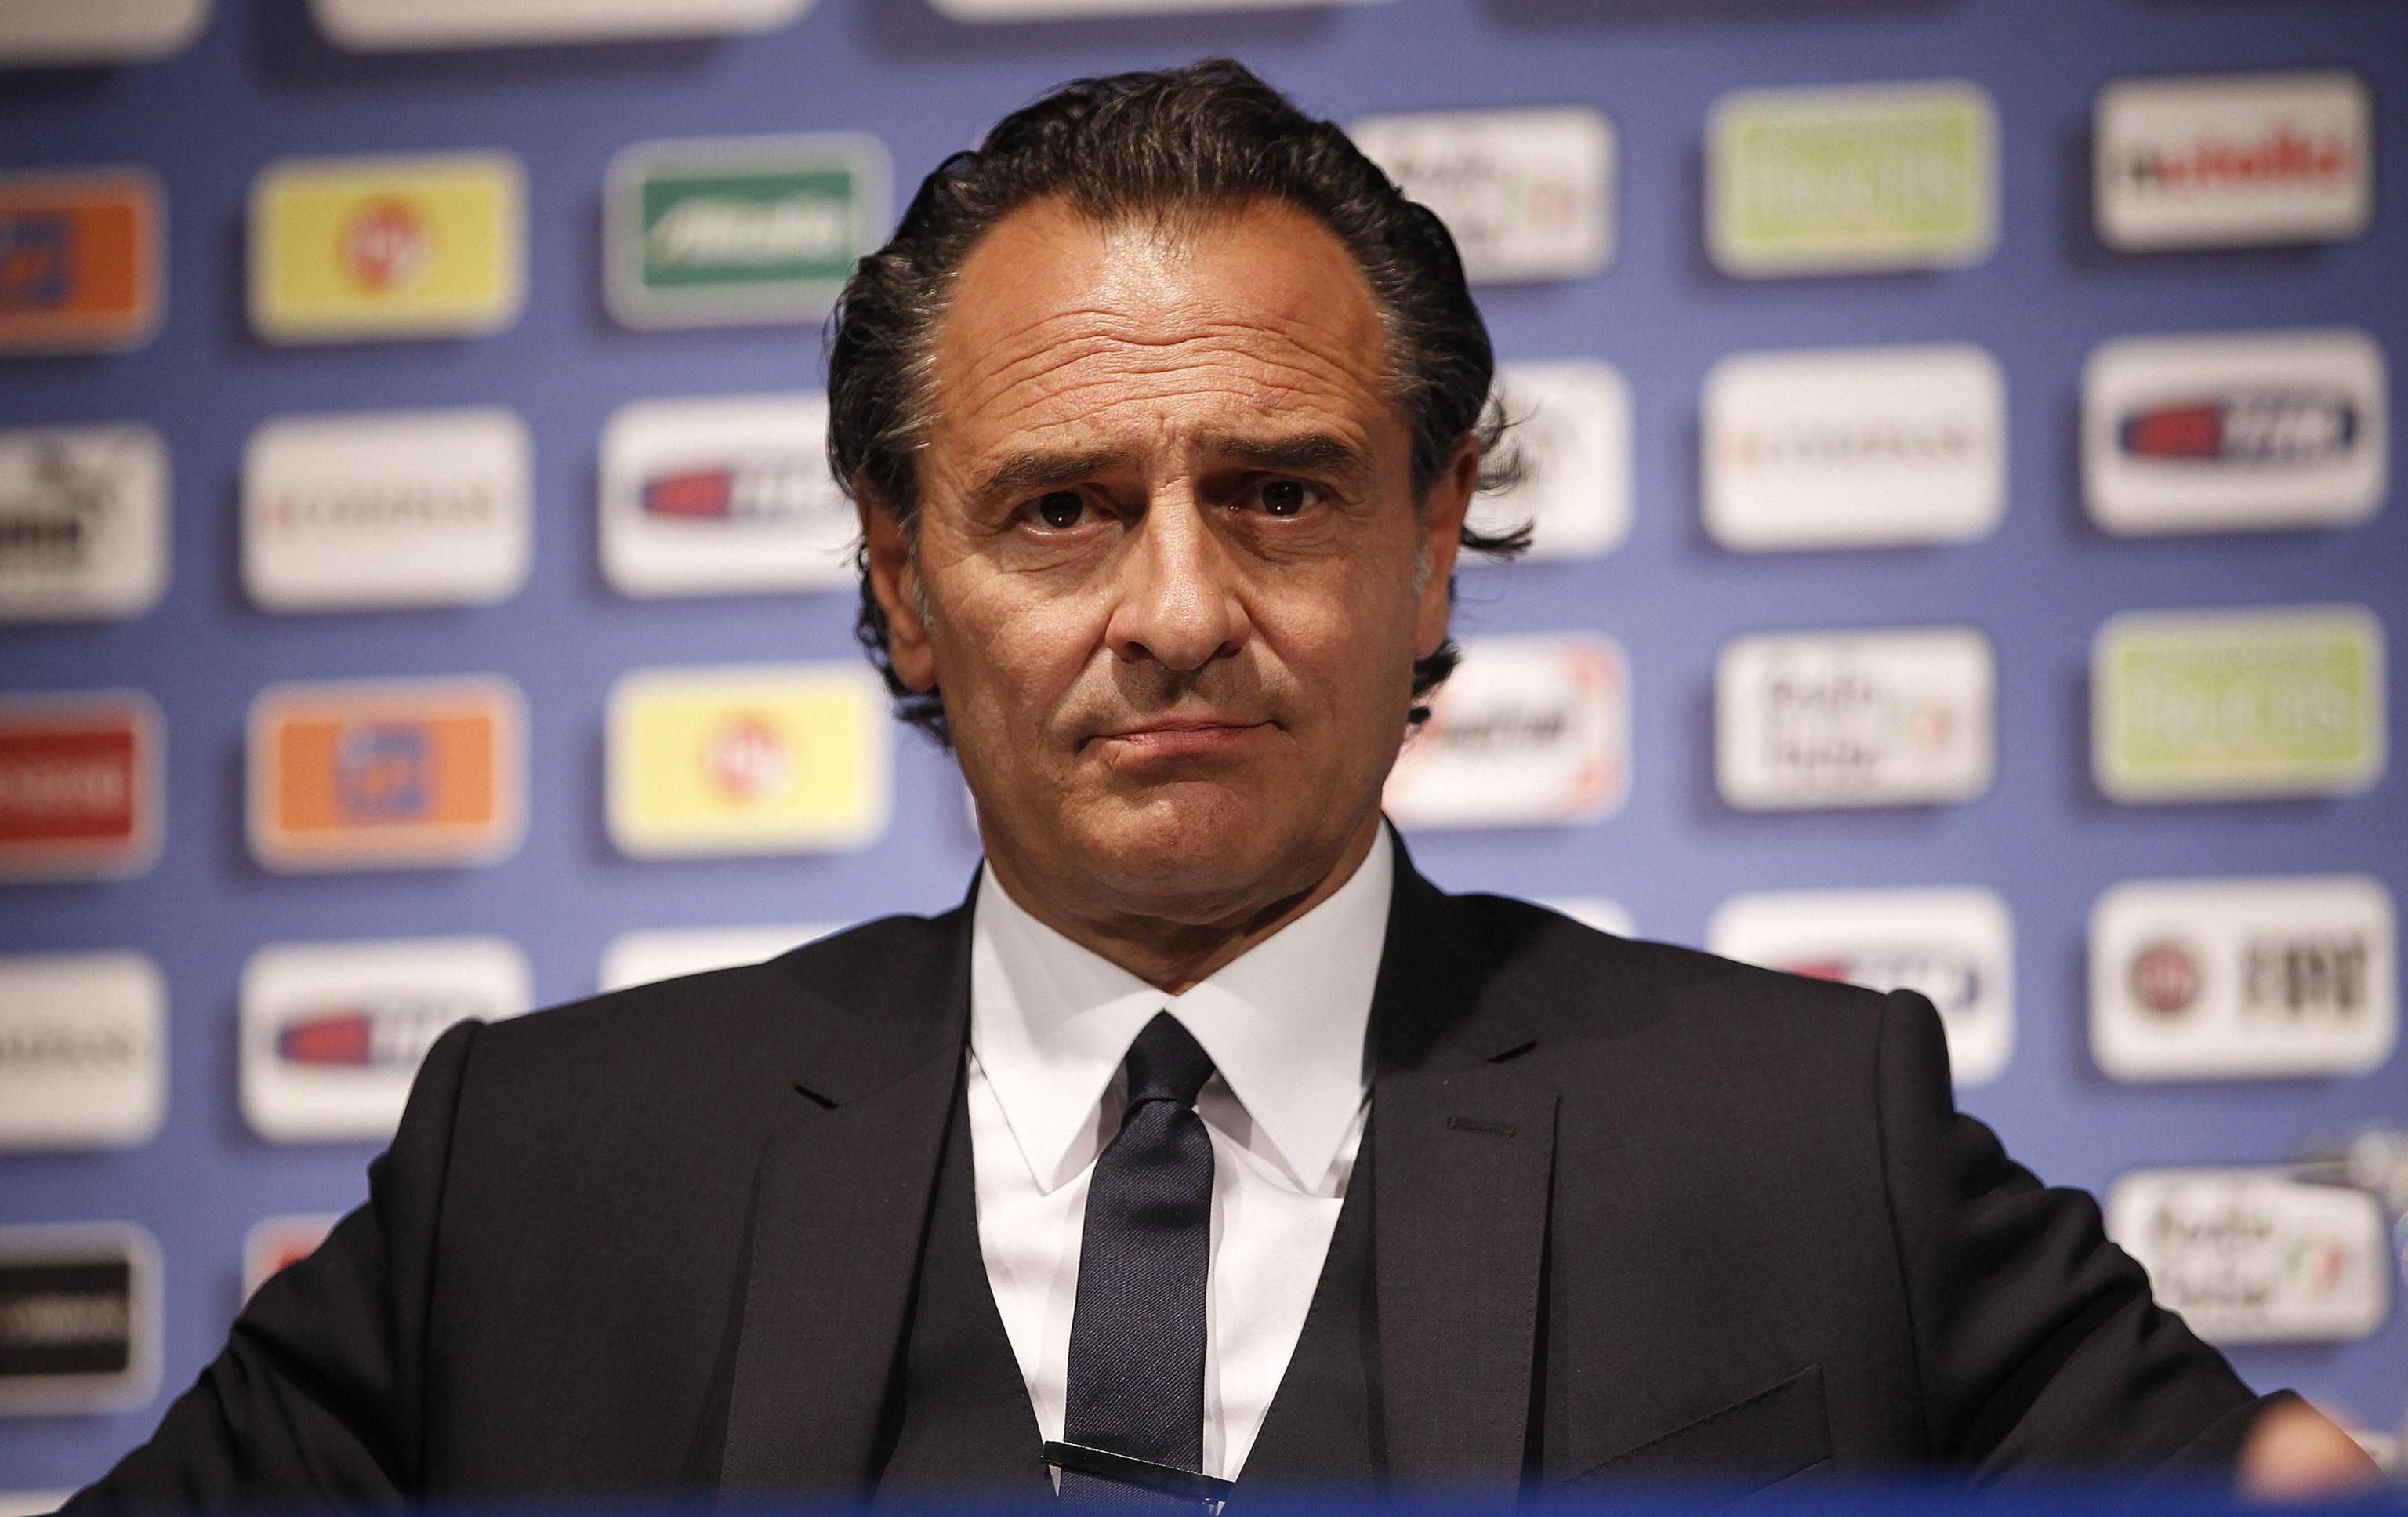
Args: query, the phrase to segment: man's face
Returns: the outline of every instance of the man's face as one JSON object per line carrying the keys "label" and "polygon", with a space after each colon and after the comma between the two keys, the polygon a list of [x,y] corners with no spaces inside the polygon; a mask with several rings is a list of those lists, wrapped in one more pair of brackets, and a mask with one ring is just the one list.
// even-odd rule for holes
{"label": "man's face", "polygon": [[896,671],[917,689],[938,684],[989,852],[1015,882],[1082,916],[1143,916],[1202,926],[1245,918],[1313,885],[1377,824],[1379,794],[1406,726],[1412,663],[1443,638],[1455,540],[1477,460],[1469,447],[1420,510],[1411,490],[1408,422],[1385,391],[1385,336],[1370,293],[1341,245],[1306,214],[1267,203],[1196,223],[1100,225],[1049,200],[1002,222],[966,262],[935,343],[915,545],[882,509],[865,508],[874,586],[890,619]]}

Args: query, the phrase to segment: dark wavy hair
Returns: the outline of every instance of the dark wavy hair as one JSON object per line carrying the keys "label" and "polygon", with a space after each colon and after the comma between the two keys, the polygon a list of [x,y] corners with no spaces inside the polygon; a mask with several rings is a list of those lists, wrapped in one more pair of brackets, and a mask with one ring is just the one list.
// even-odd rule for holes
{"label": "dark wavy hair", "polygon": [[[1312,119],[1238,62],[1216,58],[1182,68],[1075,80],[1000,121],[977,149],[953,153],[924,179],[890,240],[853,268],[830,322],[828,458],[839,487],[914,528],[920,504],[915,453],[928,421],[924,406],[933,338],[962,265],[985,235],[1016,209],[1054,197],[1101,223],[1236,209],[1257,200],[1283,202],[1317,219],[1349,252],[1368,284],[1386,326],[1390,390],[1411,423],[1411,481],[1421,502],[1469,436],[1482,447],[1481,490],[1507,489],[1519,476],[1518,459],[1502,446],[1508,421],[1492,396],[1494,352],[1450,235],[1434,213],[1411,200],[1331,122]],[[886,617],[871,593],[866,543],[855,550],[862,592],[855,634],[893,693],[898,717],[950,743],[939,692],[912,692],[895,675]],[[1460,654],[1451,639],[1413,666],[1413,722],[1428,714],[1423,699],[1454,670]],[[1466,525],[1460,540],[1470,551],[1509,558],[1528,546],[1528,526],[1492,535]]]}

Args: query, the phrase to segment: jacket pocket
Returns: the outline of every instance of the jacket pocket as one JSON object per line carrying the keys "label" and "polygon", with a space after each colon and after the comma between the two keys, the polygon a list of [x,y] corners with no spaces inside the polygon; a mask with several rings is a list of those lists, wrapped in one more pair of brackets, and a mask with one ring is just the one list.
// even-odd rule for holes
{"label": "jacket pocket", "polygon": [[1828,1466],[1831,1456],[1820,1366],[1811,1364],[1786,1379],[1694,1421],[1650,1438],[1568,1478],[1556,1490],[1600,1481],[1665,1481],[1692,1484],[1727,1497],[1757,1491]]}

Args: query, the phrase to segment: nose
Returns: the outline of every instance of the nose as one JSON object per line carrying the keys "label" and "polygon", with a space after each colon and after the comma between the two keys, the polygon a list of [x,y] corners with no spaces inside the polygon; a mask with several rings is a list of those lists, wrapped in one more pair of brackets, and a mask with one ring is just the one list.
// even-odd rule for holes
{"label": "nose", "polygon": [[1121,582],[1105,635],[1111,651],[1124,662],[1153,662],[1181,673],[1193,672],[1240,649],[1252,630],[1242,600],[1236,591],[1234,565],[1204,517],[1206,507],[1192,499],[1155,502],[1148,508],[1121,554]]}

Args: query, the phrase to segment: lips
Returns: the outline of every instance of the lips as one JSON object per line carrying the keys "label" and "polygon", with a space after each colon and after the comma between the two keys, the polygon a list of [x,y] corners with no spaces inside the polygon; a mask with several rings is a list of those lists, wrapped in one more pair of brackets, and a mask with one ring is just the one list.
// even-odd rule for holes
{"label": "lips", "polygon": [[1248,723],[1203,718],[1159,721],[1098,736],[1097,740],[1129,756],[1183,757],[1208,755],[1231,750],[1271,726],[1268,722]]}

